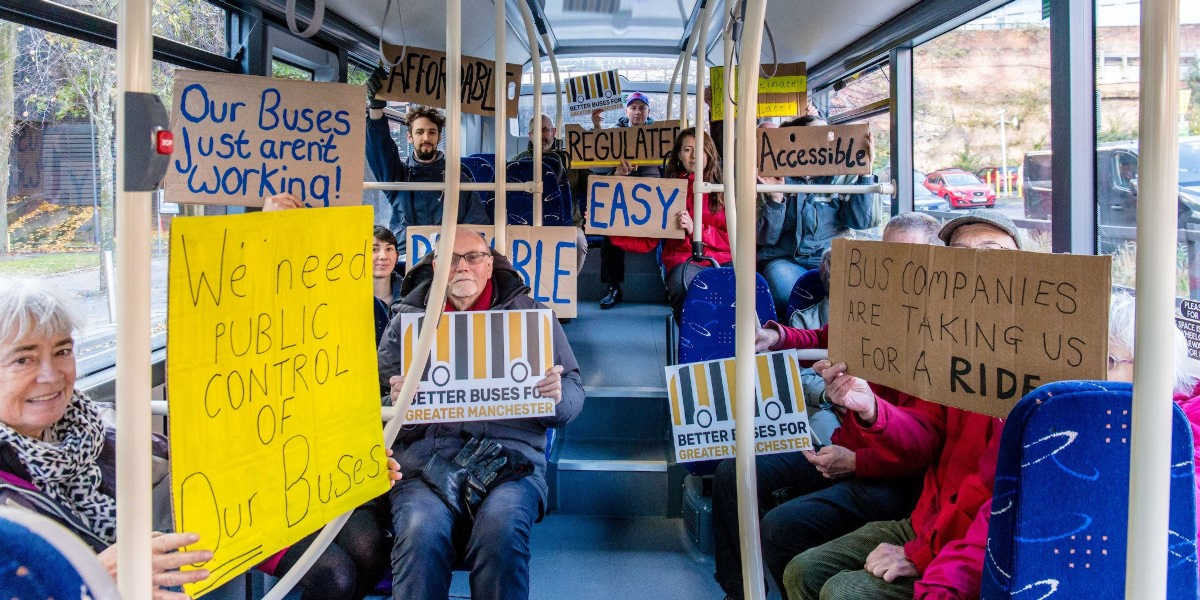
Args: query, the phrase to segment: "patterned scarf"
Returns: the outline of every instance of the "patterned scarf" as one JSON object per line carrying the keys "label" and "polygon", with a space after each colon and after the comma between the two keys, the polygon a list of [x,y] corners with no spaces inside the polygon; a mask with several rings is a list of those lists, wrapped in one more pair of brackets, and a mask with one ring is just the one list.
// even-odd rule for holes
{"label": "patterned scarf", "polygon": [[11,445],[32,477],[32,482],[40,491],[70,510],[98,537],[111,544],[116,539],[116,499],[99,490],[102,477],[97,461],[104,444],[104,429],[98,410],[90,399],[76,391],[63,416],[48,430],[47,441],[26,437],[0,422],[0,441]]}

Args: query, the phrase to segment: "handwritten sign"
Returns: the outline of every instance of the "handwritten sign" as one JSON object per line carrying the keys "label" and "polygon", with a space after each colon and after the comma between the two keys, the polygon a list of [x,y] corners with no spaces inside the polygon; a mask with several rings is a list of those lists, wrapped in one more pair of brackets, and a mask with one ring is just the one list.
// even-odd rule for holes
{"label": "handwritten sign", "polygon": [[169,201],[180,203],[261,206],[264,197],[288,191],[309,206],[360,205],[362,200],[364,130],[361,87],[337,83],[314,83],[261,77],[178,70],[174,79],[171,126],[177,144],[164,182]]}
{"label": "handwritten sign", "polygon": [[1005,417],[1017,401],[1037,386],[1058,380],[1106,379],[1111,257],[1036,253],[1002,250],[978,250],[855,240],[835,239],[833,245],[830,308],[830,359],[847,363],[850,374],[935,402],[997,417]]}
{"label": "handwritten sign", "polygon": [[758,162],[760,175],[777,177],[849,174],[870,174],[873,157],[871,153],[869,125],[863,124],[832,126],[803,126],[780,128],[758,128]]}
{"label": "handwritten sign", "polygon": [[[506,256],[530,290],[531,297],[553,309],[558,318],[574,318],[577,313],[577,229],[573,227],[538,227],[509,225],[507,231],[509,246]],[[408,256],[408,265],[414,265],[425,255],[433,251],[440,236],[440,226],[410,226],[406,229]],[[461,227],[482,233],[491,247],[495,249],[494,226],[465,225]]]}
{"label": "handwritten sign", "polygon": [[588,196],[586,230],[588,234],[615,235],[656,238],[681,239],[685,237],[685,231],[678,226],[678,215],[692,199],[687,194],[687,180],[675,178],[650,178],[603,176],[593,176],[588,177]]}
{"label": "handwritten sign", "polygon": [[[798,116],[805,113],[807,108],[807,79],[805,62],[774,65],[760,65],[756,112],[756,117],[783,117]],[[713,121],[724,120],[724,66],[710,67],[710,75],[709,79],[712,92],[711,110]],[[734,101],[737,102],[736,91],[736,83],[739,70],[735,66],[734,79]],[[771,73],[775,76],[770,78],[762,77],[763,73]]]}
{"label": "handwritten sign", "polygon": [[[669,366],[665,368],[676,462],[686,462],[734,457],[735,453],[734,421],[735,359],[728,359]],[[793,351],[785,351],[756,355],[755,436],[756,454],[768,454],[809,450],[813,447],[800,377],[800,367]]]}
{"label": "handwritten sign", "polygon": [[[389,62],[395,65],[377,95],[378,99],[405,102],[412,102],[439,108],[445,108],[446,70],[446,54],[440,51],[413,47],[384,44],[383,51]],[[464,112],[492,117],[495,113],[495,100],[494,83],[495,61],[464,55],[461,58],[461,107]],[[510,118],[518,113],[518,100],[522,71],[521,65],[505,64],[507,87],[506,93],[506,113]]]}
{"label": "handwritten sign", "polygon": [[324,525],[333,518],[386,491],[389,484],[379,411],[372,308],[371,238],[372,208],[364,206],[209,217],[178,217],[172,221],[168,292],[168,368],[172,492],[176,531],[198,532],[201,548],[214,550],[214,558],[201,566],[213,574],[205,581],[184,587],[194,597],[211,590]]}
{"label": "handwritten sign", "polygon": [[616,69],[568,78],[566,89],[568,96],[568,109],[572,115],[589,115],[596,109],[609,110],[623,108],[623,102],[618,73]]}
{"label": "handwritten sign", "polygon": [[[555,402],[539,395],[534,386],[553,365],[553,312],[547,309],[516,311],[481,311],[444,313],[438,323],[435,341],[417,393],[405,418],[405,423],[433,423],[540,417],[555,415]],[[417,339],[425,317],[421,313],[401,314],[401,338],[405,364],[411,364],[417,348]]]}
{"label": "handwritten sign", "polygon": [[623,160],[628,160],[631,164],[659,166],[670,152],[680,128],[677,121],[662,121],[641,126],[607,128],[596,130],[585,130],[581,126],[570,124],[565,125],[568,146],[573,168],[616,166]]}

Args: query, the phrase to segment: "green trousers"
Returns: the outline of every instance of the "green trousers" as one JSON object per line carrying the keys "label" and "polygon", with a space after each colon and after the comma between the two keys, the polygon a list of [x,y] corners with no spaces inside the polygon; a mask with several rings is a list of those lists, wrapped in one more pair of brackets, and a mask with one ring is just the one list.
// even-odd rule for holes
{"label": "green trousers", "polygon": [[868,555],[882,542],[901,546],[915,537],[910,520],[905,519],[898,521],[883,521],[871,522],[848,534],[799,554],[788,563],[783,576],[783,583],[789,600],[912,600],[914,577],[900,578],[890,583],[867,572],[863,568]]}

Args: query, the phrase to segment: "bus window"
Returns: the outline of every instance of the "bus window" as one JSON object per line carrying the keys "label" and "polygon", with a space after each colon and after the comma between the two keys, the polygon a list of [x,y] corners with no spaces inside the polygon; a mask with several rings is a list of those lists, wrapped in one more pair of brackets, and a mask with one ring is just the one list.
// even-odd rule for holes
{"label": "bus window", "polygon": [[[0,275],[44,278],[63,291],[82,320],[76,348],[81,376],[112,365],[117,324],[113,322],[114,230],[116,99],[110,91],[116,88],[116,52],[110,48],[25,25],[0,20],[0,54],[16,58],[6,75],[0,70],[0,101],[7,102],[12,118],[0,120],[0,139],[12,140],[0,155],[0,183],[8,211],[0,211],[0,224],[9,234],[0,240]],[[225,12],[202,0],[176,0],[155,3],[154,33],[194,47],[225,55]],[[152,270],[158,274],[166,273],[169,222],[181,207],[165,201],[161,193],[155,195],[151,218]],[[166,281],[160,275],[151,281],[152,333],[160,342],[165,331]],[[169,108],[174,65],[154,60],[152,67],[153,89]],[[99,4],[79,2],[79,9],[108,19],[116,14],[99,14]],[[159,16],[168,8],[174,11],[171,21]]]}
{"label": "bus window", "polygon": [[[1135,288],[1135,230],[1138,195],[1138,115],[1140,103],[1138,86],[1140,1],[1102,2],[1096,6],[1095,63],[1097,108],[1096,199],[1099,219],[1098,252],[1113,255],[1113,284]],[[1200,298],[1200,139],[1200,59],[1200,11],[1185,9],[1180,11],[1179,74],[1176,86],[1179,92],[1179,181],[1177,215],[1180,238],[1176,264],[1177,276],[1176,294],[1181,297]],[[1114,68],[1123,62],[1127,67]]]}
{"label": "bus window", "polygon": [[[931,180],[923,186],[941,200],[929,207],[944,218],[963,208],[990,206],[1015,220],[1032,249],[1046,251],[1051,247],[1049,158],[1050,144],[1050,75],[1051,57],[1049,20],[1042,19],[1042,4],[1037,0],[1015,0],[913,49],[913,167],[924,174],[956,168],[979,176],[981,185],[961,186],[935,186]],[[1030,165],[1042,172],[1021,174],[1021,167]],[[1030,160],[1030,155],[1045,157]]]}

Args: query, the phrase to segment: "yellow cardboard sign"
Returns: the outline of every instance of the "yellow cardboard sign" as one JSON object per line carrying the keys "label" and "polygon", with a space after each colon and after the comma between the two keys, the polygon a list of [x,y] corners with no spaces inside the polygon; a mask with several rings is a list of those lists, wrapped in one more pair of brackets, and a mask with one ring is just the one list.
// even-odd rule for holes
{"label": "yellow cardboard sign", "polygon": [[172,496],[175,530],[199,533],[198,549],[212,549],[215,557],[201,566],[212,573],[206,581],[185,586],[186,593],[197,598],[313,532],[333,518],[386,491],[389,485],[381,424],[372,309],[371,232],[373,209],[362,206],[207,217],[182,217],[172,220],[168,289],[168,365]]}
{"label": "yellow cardboard sign", "polygon": [[[556,413],[556,403],[538,394],[536,384],[553,365],[553,312],[548,309],[507,311],[460,311],[444,313],[439,320],[429,360],[420,378],[420,386],[405,417],[405,423],[455,422],[552,416]],[[421,313],[400,314],[403,364],[411,364],[415,359],[418,337],[425,318]]]}
{"label": "yellow cardboard sign", "polygon": [[[774,65],[762,65],[759,72],[756,117],[785,117],[798,116],[806,110],[807,88],[807,78],[805,62]],[[713,100],[711,104],[713,121],[724,120],[724,66],[710,67],[709,77]],[[736,85],[733,91],[733,101],[738,102]],[[734,68],[734,80],[736,84],[739,68]],[[763,73],[774,73],[773,77],[767,78],[762,76]]]}
{"label": "yellow cardboard sign", "polygon": [[[735,358],[665,366],[676,463],[734,457],[735,452]],[[813,446],[798,361],[793,351],[783,351],[756,355],[754,426],[756,455],[811,450]]]}

